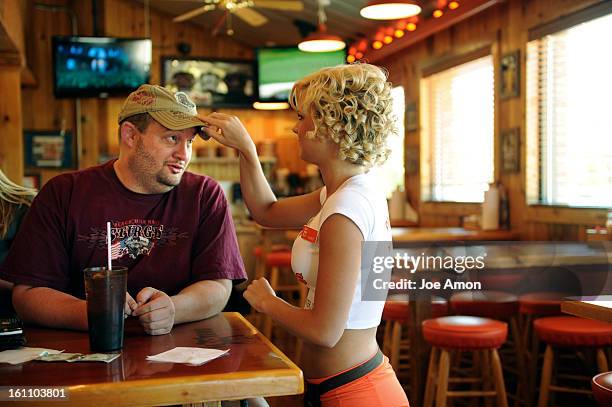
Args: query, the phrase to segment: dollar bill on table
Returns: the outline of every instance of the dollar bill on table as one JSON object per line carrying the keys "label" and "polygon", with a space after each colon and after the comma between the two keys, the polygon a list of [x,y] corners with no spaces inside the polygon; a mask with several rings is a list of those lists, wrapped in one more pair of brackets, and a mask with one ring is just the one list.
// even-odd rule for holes
{"label": "dollar bill on table", "polygon": [[118,358],[122,353],[96,353],[94,354],[90,354],[84,355],[79,359],[73,362],[102,362],[109,363]]}
{"label": "dollar bill on table", "polygon": [[43,355],[36,359],[37,361],[50,362],[72,362],[76,361],[82,357],[83,357],[83,354],[77,353],[60,353],[56,354],[49,354]]}

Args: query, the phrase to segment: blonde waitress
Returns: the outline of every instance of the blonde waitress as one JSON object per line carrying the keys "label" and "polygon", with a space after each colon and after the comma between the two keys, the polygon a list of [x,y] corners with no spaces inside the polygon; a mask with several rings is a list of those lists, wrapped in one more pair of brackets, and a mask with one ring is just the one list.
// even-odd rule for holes
{"label": "blonde waitress", "polygon": [[265,278],[254,281],[243,295],[257,311],[264,313],[305,342],[302,366],[307,382],[306,405],[339,406],[408,406],[408,401],[387,359],[380,353],[375,336],[382,314],[383,302],[362,301],[360,289],[361,241],[391,241],[391,235],[385,195],[377,189],[376,180],[369,172],[370,167],[384,162],[388,154],[386,143],[387,136],[395,131],[390,86],[382,69],[368,64],[355,64],[323,69],[295,83],[289,100],[297,115],[297,122],[292,131],[298,136],[301,159],[319,166],[325,186],[312,193],[277,201],[262,172],[254,143],[238,118],[216,112],[201,118],[211,125],[205,132],[212,138],[239,151],[242,194],[252,216],[261,225],[280,228],[303,228],[292,249],[292,267],[297,278],[308,285],[308,295],[305,309],[293,306],[277,297]]}

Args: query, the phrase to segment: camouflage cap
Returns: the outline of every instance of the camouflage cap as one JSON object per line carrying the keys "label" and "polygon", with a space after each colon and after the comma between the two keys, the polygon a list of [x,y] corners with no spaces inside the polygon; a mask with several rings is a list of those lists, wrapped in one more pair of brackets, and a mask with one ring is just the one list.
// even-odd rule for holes
{"label": "camouflage cap", "polygon": [[173,130],[182,130],[193,127],[198,127],[198,132],[200,127],[205,126],[205,123],[197,117],[197,110],[195,105],[184,92],[172,92],[158,85],[144,84],[128,96],[119,114],[118,123],[120,123],[130,116],[145,113],[149,113],[155,120],[168,129]]}

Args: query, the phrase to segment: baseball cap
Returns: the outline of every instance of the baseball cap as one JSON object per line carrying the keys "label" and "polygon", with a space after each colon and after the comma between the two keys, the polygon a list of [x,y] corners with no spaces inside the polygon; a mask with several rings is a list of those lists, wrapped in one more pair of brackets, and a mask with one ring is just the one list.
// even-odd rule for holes
{"label": "baseball cap", "polygon": [[129,95],[123,105],[118,117],[118,124],[131,116],[144,113],[147,113],[163,126],[171,130],[182,130],[193,127],[197,127],[200,134],[201,132],[200,128],[207,125],[197,117],[197,112],[196,105],[191,101],[186,93],[182,92],[172,92],[158,85],[144,84]]}

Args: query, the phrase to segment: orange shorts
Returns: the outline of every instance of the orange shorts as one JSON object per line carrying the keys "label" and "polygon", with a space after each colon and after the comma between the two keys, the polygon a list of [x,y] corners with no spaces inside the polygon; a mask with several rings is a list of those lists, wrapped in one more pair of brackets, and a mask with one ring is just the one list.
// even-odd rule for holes
{"label": "orange shorts", "polygon": [[[409,403],[407,397],[398,380],[390,364],[388,359],[385,355],[380,365],[368,373],[348,383],[326,392],[320,395],[321,405],[323,407],[409,407]],[[307,383],[315,384],[319,384],[326,380],[346,372],[361,365],[358,365],[345,371],[328,377],[317,379],[307,379]]]}

